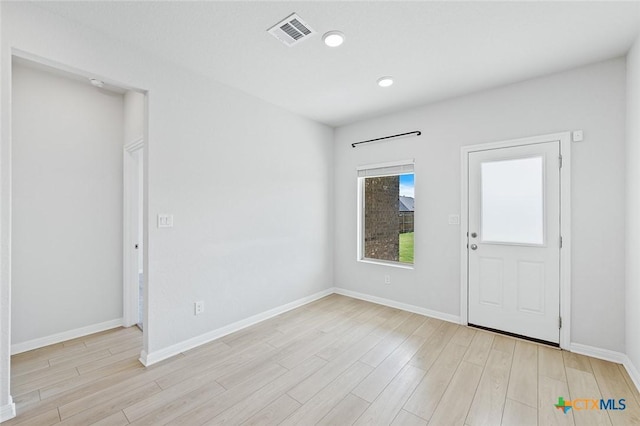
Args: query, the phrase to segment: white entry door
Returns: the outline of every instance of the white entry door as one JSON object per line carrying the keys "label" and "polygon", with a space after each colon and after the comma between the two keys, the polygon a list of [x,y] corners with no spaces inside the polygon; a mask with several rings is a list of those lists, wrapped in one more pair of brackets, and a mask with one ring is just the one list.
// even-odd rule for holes
{"label": "white entry door", "polygon": [[468,202],[469,209],[468,238],[468,323],[559,344],[560,282],[560,141],[542,143],[470,152],[468,160],[469,185]]}

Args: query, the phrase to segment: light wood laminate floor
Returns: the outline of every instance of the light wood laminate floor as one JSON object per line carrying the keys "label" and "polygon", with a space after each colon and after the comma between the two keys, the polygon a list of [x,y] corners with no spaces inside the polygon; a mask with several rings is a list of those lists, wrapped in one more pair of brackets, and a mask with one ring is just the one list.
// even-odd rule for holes
{"label": "light wood laminate floor", "polygon": [[[107,331],[21,354],[12,357],[12,391],[19,415],[5,425],[199,425],[203,424],[286,425],[360,425],[364,424],[421,425],[640,425],[640,397],[623,366],[338,295],[332,295],[146,368],[137,361],[141,348],[141,332],[135,327]],[[626,399],[625,411],[571,410],[566,414],[554,407],[559,398]]]}

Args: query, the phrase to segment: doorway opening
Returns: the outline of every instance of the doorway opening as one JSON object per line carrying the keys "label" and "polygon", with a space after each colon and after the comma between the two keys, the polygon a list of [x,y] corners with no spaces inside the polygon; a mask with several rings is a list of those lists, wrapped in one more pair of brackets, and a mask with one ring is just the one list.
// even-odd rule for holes
{"label": "doorway opening", "polygon": [[507,141],[462,147],[462,178],[461,275],[461,323],[536,340],[566,348],[570,342],[570,139],[569,132]]}
{"label": "doorway opening", "polygon": [[[13,101],[11,111],[11,157],[6,160],[11,169],[11,239],[12,301],[11,355],[16,354],[118,327],[145,323],[146,299],[146,226],[145,174],[147,121],[146,92],[124,84],[23,52],[14,50],[12,55],[11,96]],[[133,323],[127,319],[126,281],[123,282],[127,252],[123,250],[127,228],[133,228],[138,248],[135,264],[136,276],[136,308]],[[130,221],[122,214],[126,204],[123,147],[131,149],[133,140],[139,145],[130,155],[135,166],[135,217]],[[135,100],[135,108],[128,107],[130,98]],[[143,334],[143,352],[146,340]]]}

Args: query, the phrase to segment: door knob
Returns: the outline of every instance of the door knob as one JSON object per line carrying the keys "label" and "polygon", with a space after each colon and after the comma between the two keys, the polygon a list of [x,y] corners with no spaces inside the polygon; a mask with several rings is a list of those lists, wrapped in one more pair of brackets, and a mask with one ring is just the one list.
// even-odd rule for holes
{"label": "door knob", "polygon": [[469,247],[473,250],[477,250],[477,245],[475,244],[473,244]]}

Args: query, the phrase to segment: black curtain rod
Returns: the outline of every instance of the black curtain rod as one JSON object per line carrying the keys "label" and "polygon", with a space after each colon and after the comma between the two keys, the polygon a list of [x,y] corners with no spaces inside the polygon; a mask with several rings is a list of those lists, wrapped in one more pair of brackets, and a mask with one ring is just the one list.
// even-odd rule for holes
{"label": "black curtain rod", "polygon": [[399,137],[414,134],[416,134],[416,136],[420,136],[421,135],[421,131],[413,131],[411,132],[410,132],[388,136],[383,137],[354,143],[351,144],[353,148],[360,144],[368,143],[381,140]]}

